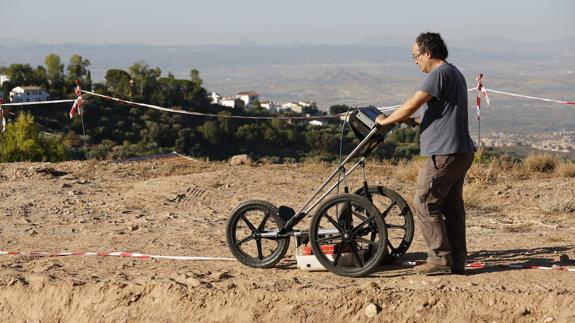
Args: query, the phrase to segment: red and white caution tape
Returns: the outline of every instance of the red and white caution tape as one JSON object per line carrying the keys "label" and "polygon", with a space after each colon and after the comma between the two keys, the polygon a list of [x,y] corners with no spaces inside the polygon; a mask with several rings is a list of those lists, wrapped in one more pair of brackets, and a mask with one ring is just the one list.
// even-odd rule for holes
{"label": "red and white caution tape", "polygon": [[46,104],[65,103],[73,102],[76,100],[74,99],[64,99],[62,100],[58,100],[38,101],[27,102],[13,103],[9,103],[1,104],[4,106],[19,106],[38,105]]}
{"label": "red and white caution tape", "polygon": [[[57,100],[32,102],[10,103],[3,104],[3,106],[18,106],[48,104],[74,102],[70,114],[71,119],[75,113],[81,113],[81,108],[84,102],[81,93],[84,93],[110,100],[127,104],[140,106],[168,112],[191,115],[200,116],[237,119],[247,119],[262,120],[283,119],[288,120],[292,119],[296,120],[301,119],[307,120],[316,119],[329,119],[342,117],[344,114],[320,116],[284,116],[280,117],[264,116],[260,117],[252,116],[223,115],[210,113],[205,113],[167,108],[155,105],[136,102],[117,98],[81,89],[78,82],[75,92],[78,98],[74,99]],[[490,89],[486,88],[482,83],[483,74],[480,74],[476,79],[478,86],[468,89],[468,92],[477,91],[476,101],[477,119],[480,120],[480,111],[481,99],[480,95],[483,95],[488,105],[490,104],[488,93],[490,92],[498,94],[522,98],[562,104],[575,105],[575,101],[569,101],[557,100],[520,94]],[[376,108],[382,112],[390,112],[398,109],[401,105],[392,105],[394,106],[380,107]]]}
{"label": "red and white caution tape", "polygon": [[[570,268],[572,267],[554,265],[550,267],[548,266],[527,265],[517,264],[494,264],[476,263],[466,264],[466,268],[474,268],[478,269],[485,268],[500,268],[523,269],[529,269],[550,270],[570,272],[575,272],[575,268]],[[403,266],[413,267],[426,263],[423,261],[405,261],[400,264]]]}
{"label": "red and white caution tape", "polygon": [[166,259],[177,260],[200,261],[237,261],[233,258],[217,257],[186,256],[175,256],[157,255],[153,255],[129,252],[82,252],[84,251],[76,252],[32,252],[10,251],[0,251],[0,255],[19,256],[42,257],[51,257],[74,256],[89,256],[112,257],[125,257],[143,259]]}
{"label": "red and white caution tape", "polygon": [[1,124],[0,128],[1,132],[4,132],[6,129],[6,121],[4,115],[4,111],[2,107],[3,101],[4,100],[0,98],[0,120]]}
{"label": "red and white caution tape", "polygon": [[81,109],[83,104],[82,91],[81,89],[79,80],[78,80],[76,81],[77,85],[75,89],[75,93],[77,97],[77,99],[75,100],[69,113],[70,119],[73,119],[74,115],[77,113],[82,116],[82,109]]}
{"label": "red and white caution tape", "polygon": [[565,104],[571,105],[575,105],[575,101],[568,101],[556,100],[544,98],[525,95],[508,92],[500,91],[491,89],[487,89],[486,88],[487,92],[491,92],[504,95],[523,98],[537,100],[547,102]]}
{"label": "red and white caution tape", "polygon": [[488,105],[490,103],[488,95],[486,89],[483,85],[482,78],[483,80],[483,74],[479,74],[476,79],[477,84],[476,107],[476,114],[477,120],[480,120],[480,114],[481,98],[481,94],[483,95]]}
{"label": "red and white caution tape", "polygon": [[160,106],[130,101],[117,98],[89,91],[83,90],[81,91],[88,94],[106,99],[127,104],[140,106],[162,111],[170,112],[189,115],[212,117],[224,118],[239,119],[257,119],[261,120],[282,119],[288,120],[293,119],[326,119],[339,118],[341,115],[315,116],[304,117],[300,116],[288,117],[289,116],[281,117],[264,117],[248,116],[226,115],[207,113],[196,112],[176,109],[162,107]]}
{"label": "red and white caution tape", "polygon": [[[402,106],[401,103],[400,105],[396,105],[384,107],[377,107],[378,110],[382,112],[386,112],[398,110],[397,109]],[[471,92],[472,91],[477,90],[477,87],[475,87],[467,89],[467,92]],[[486,100],[488,103],[489,105],[489,100],[487,96]],[[484,88],[483,88],[484,90],[486,89]]]}

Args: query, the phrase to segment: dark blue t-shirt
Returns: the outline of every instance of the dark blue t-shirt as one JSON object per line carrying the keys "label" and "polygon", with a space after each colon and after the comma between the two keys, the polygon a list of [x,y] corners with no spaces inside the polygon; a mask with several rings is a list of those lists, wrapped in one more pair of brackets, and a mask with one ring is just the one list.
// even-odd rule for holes
{"label": "dark blue t-shirt", "polygon": [[429,100],[422,110],[422,119],[420,127],[420,141],[421,155],[427,156],[436,155],[443,155],[457,153],[472,153],[475,149],[468,129],[468,106],[467,87],[465,79],[461,72],[453,65],[446,62],[431,71],[419,89],[429,94],[434,98]]}

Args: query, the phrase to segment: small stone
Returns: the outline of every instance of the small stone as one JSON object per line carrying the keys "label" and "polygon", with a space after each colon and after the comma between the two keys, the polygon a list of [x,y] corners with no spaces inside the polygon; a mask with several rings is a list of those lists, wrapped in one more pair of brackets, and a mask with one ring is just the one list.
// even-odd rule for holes
{"label": "small stone", "polygon": [[223,271],[219,272],[215,272],[210,275],[210,278],[216,281],[220,281],[227,278],[232,278],[233,276],[226,271]]}
{"label": "small stone", "polygon": [[81,286],[87,284],[85,283],[87,282],[83,281],[76,280],[72,282],[72,286]]}
{"label": "small stone", "polygon": [[254,162],[252,158],[251,158],[246,154],[242,154],[240,155],[236,155],[231,157],[229,164],[233,166],[242,165],[252,165]]}
{"label": "small stone", "polygon": [[134,223],[131,227],[131,231],[135,231],[139,229],[139,225],[135,224]]}
{"label": "small stone", "polygon": [[67,183],[63,183],[61,186],[61,188],[70,188],[71,186],[71,185]]}
{"label": "small stone", "polygon": [[185,198],[187,196],[184,194],[176,194],[171,197],[167,199],[168,201],[173,202],[179,202]]}
{"label": "small stone", "polygon": [[8,286],[12,286],[21,281],[19,280],[21,279],[15,278],[14,277],[10,279],[7,284]]}
{"label": "small stone", "polygon": [[366,316],[370,318],[374,317],[378,314],[380,309],[377,305],[373,303],[369,303],[365,308],[364,311]]}
{"label": "small stone", "polygon": [[30,229],[26,231],[29,234],[27,235],[34,236],[38,234],[38,232],[37,231],[33,229]]}
{"label": "small stone", "polygon": [[532,312],[527,308],[523,308],[519,310],[518,314],[521,316],[525,316],[530,314]]}
{"label": "small stone", "polygon": [[548,323],[553,321],[556,319],[553,317],[546,317],[543,322]]}
{"label": "small stone", "polygon": [[227,288],[225,289],[233,289],[237,287],[236,284],[235,284],[232,282],[228,282],[225,287]]}
{"label": "small stone", "polygon": [[84,184],[88,183],[88,181],[84,179],[80,179],[76,182],[79,184]]}

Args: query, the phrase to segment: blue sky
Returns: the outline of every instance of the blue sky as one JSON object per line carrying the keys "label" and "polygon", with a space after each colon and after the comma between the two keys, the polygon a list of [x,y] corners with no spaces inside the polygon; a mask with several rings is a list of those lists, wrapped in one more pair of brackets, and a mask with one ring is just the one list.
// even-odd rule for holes
{"label": "blue sky", "polygon": [[103,43],[135,43],[167,45],[231,44],[247,39],[266,44],[290,42],[301,42],[335,44],[353,43],[371,36],[387,35],[412,39],[421,31],[436,31],[450,39],[460,39],[500,37],[525,41],[553,40],[575,36],[575,0],[539,0],[479,1],[445,0],[431,1],[409,0],[405,1],[295,0],[285,1],[263,0],[210,0],[203,1],[149,0],[129,1],[115,0],[81,1],[59,0],[55,1],[37,0],[0,0],[0,37],[54,43],[77,42],[94,44]]}

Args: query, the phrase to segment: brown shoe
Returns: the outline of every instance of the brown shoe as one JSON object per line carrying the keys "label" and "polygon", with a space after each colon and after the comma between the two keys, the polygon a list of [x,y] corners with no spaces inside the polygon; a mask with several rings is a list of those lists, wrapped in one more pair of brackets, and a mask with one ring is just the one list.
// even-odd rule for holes
{"label": "brown shoe", "polygon": [[414,270],[417,274],[432,275],[444,274],[448,274],[452,271],[450,266],[446,266],[435,264],[430,263],[426,263],[415,267]]}

